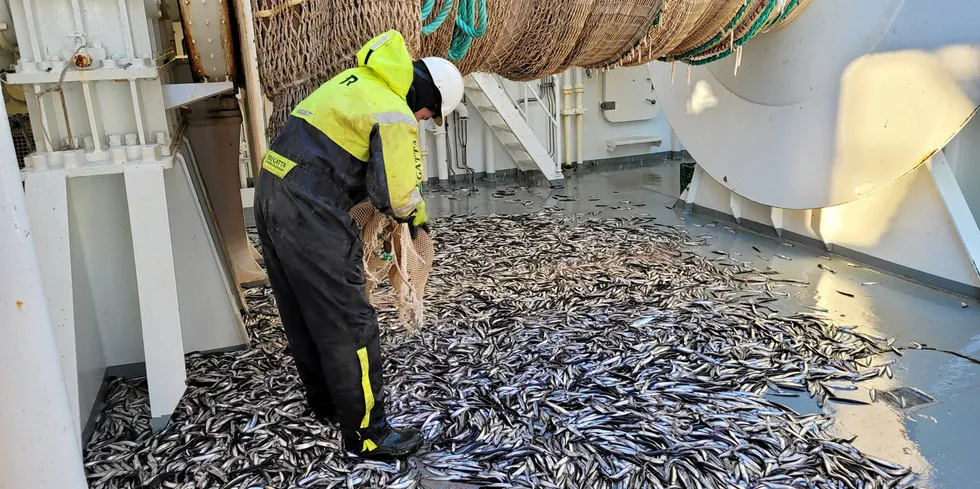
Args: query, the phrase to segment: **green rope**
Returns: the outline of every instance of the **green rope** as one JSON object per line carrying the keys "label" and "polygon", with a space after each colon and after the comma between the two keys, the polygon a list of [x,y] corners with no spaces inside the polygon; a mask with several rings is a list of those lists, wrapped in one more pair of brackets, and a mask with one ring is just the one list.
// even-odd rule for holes
{"label": "green rope", "polygon": [[[683,60],[695,65],[704,64],[722,58],[731,54],[731,49],[710,58],[705,58],[709,61],[701,60],[693,61],[689,59],[708,50],[719,42],[725,37],[725,33],[731,31],[741,19],[747,9],[747,3],[741,7],[727,27],[723,32],[713,38],[700,46],[672,58],[661,58],[660,61],[666,61]],[[796,8],[800,5],[799,0],[790,0],[782,14],[772,21],[765,23],[763,27],[768,28],[782,21]],[[760,27],[758,21],[747,34],[734,43],[738,46],[743,45],[747,40],[755,35]],[[772,2],[767,5],[764,15],[759,18],[764,20],[770,13],[776,2]]]}
{"label": "green rope", "polygon": [[678,59],[685,59],[696,55],[707,50],[723,39],[727,33],[734,29],[737,24],[741,19],[747,9],[747,1],[738,11],[726,28],[720,33],[710,40],[703,44],[677,56],[670,59],[665,58],[661,58],[660,61],[672,61]]}
{"label": "green rope", "polygon": [[[443,5],[436,17],[428,24],[423,26],[421,30],[422,35],[426,36],[430,35],[434,32],[443,24],[447,17],[455,2],[455,0],[445,0]],[[431,13],[435,4],[435,0],[425,0],[421,12],[421,20],[424,23]]]}
{"label": "green rope", "polygon": [[760,16],[745,35],[734,42],[734,46],[730,47],[718,54],[701,59],[695,60],[687,60],[688,63],[695,66],[703,65],[726,57],[732,54],[734,47],[741,46],[755,35],[761,28],[767,24],[766,20],[775,7],[777,0],[770,0]]}
{"label": "green rope", "polygon": [[791,0],[780,16],[772,22],[771,22],[765,27],[771,27],[784,20],[799,4],[799,0]]}
{"label": "green rope", "polygon": [[434,7],[434,0],[425,0],[421,8],[421,20],[424,22],[427,17],[431,14],[431,11]]}
{"label": "green rope", "polygon": [[486,7],[486,0],[459,0],[454,31],[448,54],[448,58],[453,61],[459,61],[465,56],[473,40],[483,36],[486,32],[488,24],[488,19]]}

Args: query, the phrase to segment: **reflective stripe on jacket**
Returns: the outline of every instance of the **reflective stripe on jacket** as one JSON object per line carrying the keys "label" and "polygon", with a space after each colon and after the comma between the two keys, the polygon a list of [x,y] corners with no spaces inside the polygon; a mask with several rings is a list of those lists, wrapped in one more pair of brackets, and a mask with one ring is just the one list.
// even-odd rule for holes
{"label": "reflective stripe on jacket", "polygon": [[372,39],[357,54],[358,67],[343,72],[326,82],[296,106],[265,158],[262,168],[282,178],[297,164],[309,165],[330,179],[356,203],[367,197],[381,211],[400,219],[410,217],[423,201],[418,187],[425,177],[418,141],[417,121],[405,100],[414,78],[413,61],[401,34],[393,29]]}

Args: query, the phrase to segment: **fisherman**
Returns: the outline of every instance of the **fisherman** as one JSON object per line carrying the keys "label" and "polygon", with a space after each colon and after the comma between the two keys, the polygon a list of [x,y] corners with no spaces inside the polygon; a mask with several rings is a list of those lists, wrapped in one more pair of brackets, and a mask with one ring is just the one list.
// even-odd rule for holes
{"label": "fisherman", "polygon": [[348,212],[357,203],[369,199],[378,210],[408,225],[412,234],[428,227],[425,206],[420,191],[425,172],[418,144],[418,121],[432,119],[439,125],[462,101],[464,84],[459,70],[445,58],[431,57],[413,61],[401,33],[391,30],[372,39],[356,55],[358,67],[343,72],[322,85],[294,108],[265,158],[255,194],[255,216],[267,271],[288,342],[313,415],[323,421],[338,421],[345,449],[366,458],[387,459],[413,454],[424,441],[418,429],[395,429],[388,423],[384,405],[382,362],[376,313],[365,296],[360,230]]}

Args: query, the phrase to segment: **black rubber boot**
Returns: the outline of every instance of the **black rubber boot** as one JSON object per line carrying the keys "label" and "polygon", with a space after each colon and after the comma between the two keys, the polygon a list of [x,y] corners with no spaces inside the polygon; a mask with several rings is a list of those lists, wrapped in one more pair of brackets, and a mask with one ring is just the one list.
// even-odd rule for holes
{"label": "black rubber boot", "polygon": [[363,458],[382,460],[387,460],[409,456],[417,451],[421,446],[424,440],[422,432],[416,429],[395,429],[385,421],[366,429],[344,434],[344,449]]}
{"label": "black rubber boot", "polygon": [[308,407],[303,414],[311,417],[324,424],[332,424],[338,421],[336,412],[333,408],[325,409],[323,408],[319,409]]}

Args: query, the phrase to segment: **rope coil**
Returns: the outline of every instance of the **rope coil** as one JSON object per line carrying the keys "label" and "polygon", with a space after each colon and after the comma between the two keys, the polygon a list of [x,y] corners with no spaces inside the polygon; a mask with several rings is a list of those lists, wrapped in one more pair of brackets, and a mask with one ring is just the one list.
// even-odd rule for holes
{"label": "rope coil", "polygon": [[745,34],[733,41],[728,48],[716,54],[704,58],[691,60],[684,60],[689,64],[696,66],[707,64],[724,58],[732,54],[754,36],[767,24],[768,19],[779,0],[768,0],[760,15]]}
{"label": "rope coil", "polygon": [[[433,33],[443,24],[451,10],[456,0],[445,0],[440,10],[435,19],[422,27],[421,32],[423,36],[427,36]],[[425,0],[421,12],[421,19],[423,23],[428,19],[435,4],[435,0]]]}
{"label": "rope coil", "polygon": [[[458,0],[459,4],[454,24],[454,30],[447,56],[451,61],[460,61],[465,57],[474,39],[482,37],[486,34],[489,23],[487,11],[486,0]],[[429,23],[424,25],[421,30],[422,36],[428,36],[432,34],[442,26],[457,0],[445,0],[437,16]],[[435,6],[435,0],[425,0],[421,10],[421,19],[423,23],[427,20]]]}

